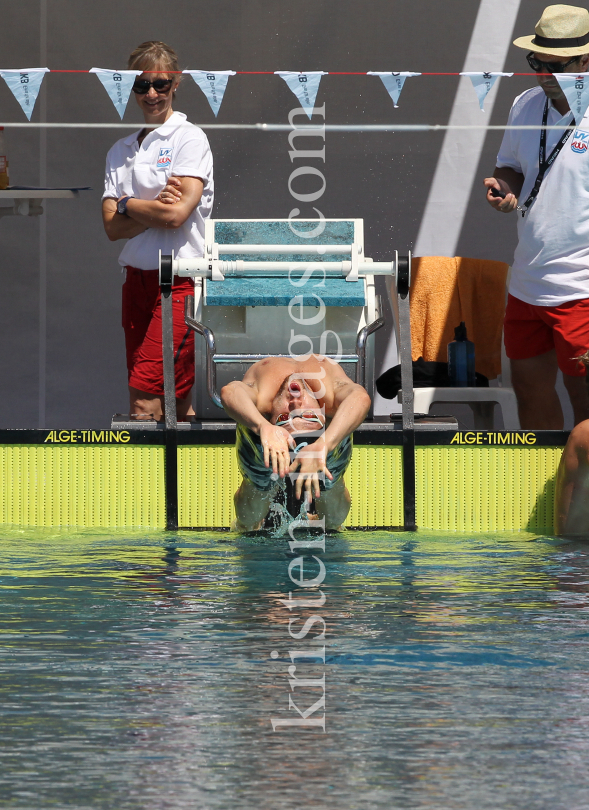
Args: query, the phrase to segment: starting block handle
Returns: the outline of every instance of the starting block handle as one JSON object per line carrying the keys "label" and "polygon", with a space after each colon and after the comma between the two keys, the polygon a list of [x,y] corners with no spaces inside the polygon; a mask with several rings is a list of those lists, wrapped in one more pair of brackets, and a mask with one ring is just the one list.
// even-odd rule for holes
{"label": "starting block handle", "polygon": [[[355,382],[366,389],[366,346],[368,337],[382,327],[385,322],[384,317],[380,317],[366,325],[358,332],[356,342],[356,351],[358,358],[358,363],[356,367]],[[373,392],[369,392],[372,399],[373,397]]]}
{"label": "starting block handle", "polygon": [[206,374],[207,392],[211,400],[217,407],[222,408],[221,400],[217,391],[216,374],[216,368],[214,360],[216,349],[215,337],[213,331],[201,323],[195,320],[192,316],[194,309],[194,296],[187,296],[185,300],[185,324],[196,332],[204,337],[206,348]]}

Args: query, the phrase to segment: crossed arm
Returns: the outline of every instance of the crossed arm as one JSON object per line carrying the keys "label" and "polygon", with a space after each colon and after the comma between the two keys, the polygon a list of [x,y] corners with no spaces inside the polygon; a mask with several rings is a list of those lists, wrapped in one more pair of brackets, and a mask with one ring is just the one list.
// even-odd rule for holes
{"label": "crossed arm", "polygon": [[163,228],[176,229],[183,225],[200,202],[204,186],[202,179],[193,177],[172,177],[156,200],[143,200],[136,198],[129,199],[127,203],[127,215],[117,214],[117,200],[113,198],[103,199],[102,213],[105,232],[111,241],[133,238],[149,228]]}

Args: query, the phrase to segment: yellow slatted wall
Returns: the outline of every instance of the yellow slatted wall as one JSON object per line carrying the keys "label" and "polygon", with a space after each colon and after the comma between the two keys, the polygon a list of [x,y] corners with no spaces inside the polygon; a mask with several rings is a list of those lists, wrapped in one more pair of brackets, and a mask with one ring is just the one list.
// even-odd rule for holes
{"label": "yellow slatted wall", "polygon": [[[100,446],[4,445],[0,447],[0,524],[31,526],[140,527],[163,528],[165,523],[164,447],[144,445]],[[550,530],[553,522],[554,479],[563,448],[433,446],[416,448],[417,486],[417,525],[423,529],[462,532],[483,532],[518,530]],[[233,445],[183,447],[179,447],[179,526],[228,528],[234,518],[233,494],[241,481]],[[402,522],[402,474],[401,447],[356,446],[345,478],[353,499],[346,526],[359,527],[401,526]]]}
{"label": "yellow slatted wall", "polygon": [[417,524],[420,528],[461,532],[469,531],[550,530],[553,524],[554,480],[563,448],[537,447],[470,447],[436,446],[416,448]]}
{"label": "yellow slatted wall", "polygon": [[401,447],[360,446],[356,444],[345,478],[352,500],[351,508],[345,525],[357,527],[374,526],[400,526],[403,522],[402,466]]}
{"label": "yellow slatted wall", "polygon": [[129,446],[76,446],[13,445],[0,447],[0,523],[27,526],[138,527],[165,528],[164,465],[164,451],[162,447],[133,445]]}
{"label": "yellow slatted wall", "polygon": [[183,527],[209,527],[214,528],[229,527],[235,516],[233,504],[233,495],[241,481],[241,475],[238,470],[235,447],[231,445],[207,446],[180,446],[178,450],[179,511],[178,524]]}

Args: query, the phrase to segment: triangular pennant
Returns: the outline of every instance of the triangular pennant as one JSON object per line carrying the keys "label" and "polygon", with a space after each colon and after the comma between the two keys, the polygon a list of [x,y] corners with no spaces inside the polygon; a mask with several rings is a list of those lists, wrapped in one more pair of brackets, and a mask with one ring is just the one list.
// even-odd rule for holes
{"label": "triangular pennant", "polygon": [[577,125],[581,122],[589,105],[589,73],[577,74],[556,73],[552,75],[558,82],[567,99]]}
{"label": "triangular pennant", "polygon": [[97,75],[106,90],[122,120],[124,115],[130,94],[136,76],[141,74],[143,71],[135,70],[128,70],[116,71],[105,69],[93,68],[88,72],[97,74]]}
{"label": "triangular pennant", "polygon": [[398,108],[398,101],[405,81],[407,77],[421,76],[421,73],[409,72],[374,72],[370,71],[366,75],[374,75],[380,77],[393,102],[395,108]]}
{"label": "triangular pennant", "polygon": [[470,78],[478,98],[480,108],[484,113],[484,102],[487,95],[495,83],[498,77],[504,76],[511,77],[514,73],[494,72],[461,72],[460,76],[467,76]]}
{"label": "triangular pennant", "polygon": [[208,100],[215,117],[216,117],[220,108],[228,81],[229,76],[235,75],[235,71],[230,70],[220,71],[188,70],[184,70],[183,73],[191,75],[194,80],[204,93]]}
{"label": "triangular pennant", "polygon": [[323,71],[299,72],[289,71],[275,71],[275,74],[281,76],[298,99],[310,119],[312,118],[313,110],[320,82],[323,75],[328,75]]}
{"label": "triangular pennant", "polygon": [[48,68],[34,68],[32,69],[7,69],[0,71],[0,75],[4,78],[8,86],[19,103],[29,121],[30,121],[34,107],[45,73],[50,72]]}

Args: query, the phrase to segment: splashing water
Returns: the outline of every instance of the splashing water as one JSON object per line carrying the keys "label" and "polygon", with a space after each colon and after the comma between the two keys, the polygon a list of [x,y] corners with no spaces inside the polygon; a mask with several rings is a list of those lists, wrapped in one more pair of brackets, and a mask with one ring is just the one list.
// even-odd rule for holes
{"label": "splashing water", "polygon": [[298,515],[294,516],[287,510],[287,498],[286,479],[277,479],[272,491],[272,500],[266,520],[265,525],[269,531],[272,538],[280,538],[288,535],[290,530],[299,528],[304,529],[309,528],[310,522],[308,516],[308,503],[304,497],[301,501]]}

